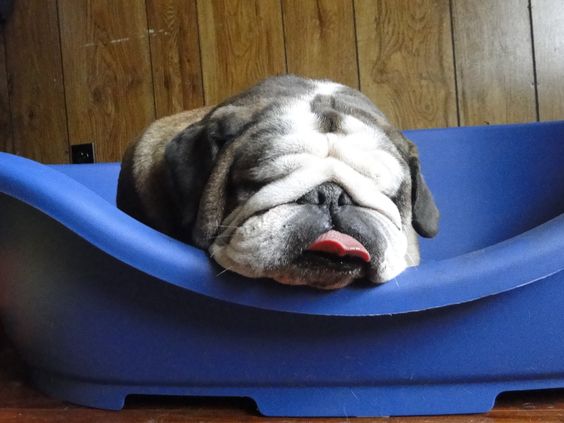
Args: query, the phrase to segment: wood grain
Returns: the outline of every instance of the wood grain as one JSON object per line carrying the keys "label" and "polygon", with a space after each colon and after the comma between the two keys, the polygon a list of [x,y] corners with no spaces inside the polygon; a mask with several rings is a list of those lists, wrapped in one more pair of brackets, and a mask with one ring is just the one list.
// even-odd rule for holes
{"label": "wood grain", "polygon": [[353,4],[352,0],[283,0],[283,10],[286,52],[288,72],[314,78],[329,79],[342,83],[355,88],[359,87]]}
{"label": "wood grain", "polygon": [[279,0],[198,0],[198,8],[205,101],[207,105],[214,104],[271,75],[286,73],[281,8]]}
{"label": "wood grain", "polygon": [[161,117],[185,110],[196,108],[204,105],[201,68],[199,39],[196,4],[195,0],[146,0],[154,89],[156,118]]}
{"label": "wood grain", "polygon": [[467,125],[537,121],[529,12],[527,0],[511,0],[482,2],[461,0],[453,0],[453,22],[461,124]]}
{"label": "wood grain", "polygon": [[395,124],[402,128],[440,127],[457,125],[456,103],[449,6],[449,0],[380,0],[376,1],[356,0],[355,5],[360,71],[360,83],[362,91],[370,97]]}
{"label": "wood grain", "polygon": [[4,28],[0,26],[0,151],[14,153],[14,149],[11,124],[11,116],[8,91],[8,84],[6,68],[6,59],[4,35]]}
{"label": "wood grain", "polygon": [[12,150],[17,154],[48,163],[68,163],[68,140],[60,46],[56,0],[30,0],[25,2],[15,1],[13,12],[5,25],[6,63],[14,144]]}
{"label": "wood grain", "polygon": [[[217,102],[270,75],[289,72],[334,79],[354,87],[359,86],[399,127],[408,128],[533,121],[546,120],[564,119],[564,3],[560,0],[530,0],[532,11],[527,10],[529,0],[336,0],[19,0],[4,30],[5,44],[0,43],[0,148],[46,162],[68,162],[68,145],[95,141],[98,161],[119,160],[125,145],[156,117]],[[535,94],[530,15],[535,44],[538,105]]]}
{"label": "wood grain", "polygon": [[141,0],[60,0],[59,5],[63,59],[70,142],[74,144],[94,142],[98,161],[112,161],[119,160],[128,142],[134,139],[155,117],[145,2]]}
{"label": "wood grain", "polygon": [[531,0],[536,63],[539,110],[539,120],[559,120],[564,119],[564,2],[560,0]]}

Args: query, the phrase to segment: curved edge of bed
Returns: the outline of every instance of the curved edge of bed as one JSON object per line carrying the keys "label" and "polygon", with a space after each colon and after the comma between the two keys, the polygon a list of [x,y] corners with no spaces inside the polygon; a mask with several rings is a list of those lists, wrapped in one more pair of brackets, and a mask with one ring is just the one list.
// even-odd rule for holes
{"label": "curved edge of bed", "polygon": [[37,209],[54,219],[101,250],[124,263],[161,280],[202,295],[245,306],[276,311],[327,316],[374,316],[414,312],[469,302],[508,291],[545,278],[564,270],[564,214],[513,238],[480,250],[446,260],[426,262],[405,272],[388,283],[377,287],[353,286],[336,291],[323,292],[303,287],[287,287],[268,280],[252,280],[227,272],[212,263],[205,252],[168,237],[137,221],[119,210],[86,187],[60,172],[37,162],[6,153],[0,153],[0,191]]}

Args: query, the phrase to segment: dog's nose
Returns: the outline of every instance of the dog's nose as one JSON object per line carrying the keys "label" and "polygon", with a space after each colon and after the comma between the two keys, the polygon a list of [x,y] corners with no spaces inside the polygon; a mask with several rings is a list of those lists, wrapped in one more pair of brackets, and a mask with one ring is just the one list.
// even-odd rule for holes
{"label": "dog's nose", "polygon": [[347,194],[345,190],[335,183],[327,182],[318,186],[301,197],[297,202],[299,204],[313,204],[328,208],[332,210],[342,206],[353,204],[351,197]]}

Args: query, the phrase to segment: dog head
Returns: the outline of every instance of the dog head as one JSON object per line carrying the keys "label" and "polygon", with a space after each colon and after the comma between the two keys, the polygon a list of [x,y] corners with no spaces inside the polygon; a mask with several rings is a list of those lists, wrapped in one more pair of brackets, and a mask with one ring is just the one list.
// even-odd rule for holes
{"label": "dog head", "polygon": [[363,276],[376,283],[388,281],[419,260],[416,232],[425,237],[433,237],[438,231],[438,211],[421,173],[416,147],[388,122],[381,112],[360,92],[336,83],[286,76],[269,79],[220,105],[199,122],[188,127],[169,144],[166,150],[166,161],[182,219],[182,230],[190,235],[193,244],[209,250],[213,258],[224,268],[249,277],[268,277],[285,284],[300,285],[304,284],[327,289],[339,288]]}

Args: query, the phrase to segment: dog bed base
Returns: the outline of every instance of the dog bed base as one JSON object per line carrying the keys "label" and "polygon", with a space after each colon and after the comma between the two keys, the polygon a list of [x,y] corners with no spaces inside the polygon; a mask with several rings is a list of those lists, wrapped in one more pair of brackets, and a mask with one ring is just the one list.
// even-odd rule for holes
{"label": "dog bed base", "polygon": [[105,385],[71,380],[32,370],[32,380],[37,387],[52,396],[78,404],[96,408],[112,410],[122,410],[126,397],[130,395],[210,397],[250,398],[256,403],[258,411],[265,416],[301,417],[306,416],[329,417],[356,417],[467,414],[486,412],[492,409],[497,395],[503,392],[564,387],[564,379],[489,383],[436,384],[369,387],[364,386],[344,387],[198,387],[135,386]]}
{"label": "dog bed base", "polygon": [[[250,397],[263,415],[275,416],[375,416],[468,413],[489,411],[499,392],[564,387],[564,195],[564,178],[560,160],[564,151],[564,123],[543,124],[417,132],[410,135],[421,144],[422,155],[432,154],[442,166],[427,166],[426,174],[444,216],[443,231],[435,244],[423,244],[424,263],[377,289],[360,284],[333,292],[285,287],[266,280],[250,280],[220,271],[203,253],[156,232],[118,211],[113,204],[118,165],[46,166],[6,154],[0,154],[0,205],[0,313],[3,325],[30,369],[32,380],[45,393],[79,404],[108,409],[121,409],[128,394]],[[464,171],[458,176],[467,186],[441,174],[480,157],[487,148],[501,150],[504,142],[516,153],[496,162],[504,171],[481,169],[480,177],[501,181],[498,188],[485,187],[479,177],[473,187]],[[538,155],[543,172],[534,172],[516,188],[503,183],[507,172],[526,172],[522,163],[534,168]],[[441,133],[449,148],[436,148],[421,139],[439,139]],[[458,193],[488,191],[488,201]],[[496,209],[504,217],[491,225],[477,210],[494,218]],[[472,230],[457,232],[461,218]],[[464,154],[464,161],[452,163],[457,154]],[[518,213],[511,214],[516,204],[522,207]]]}

